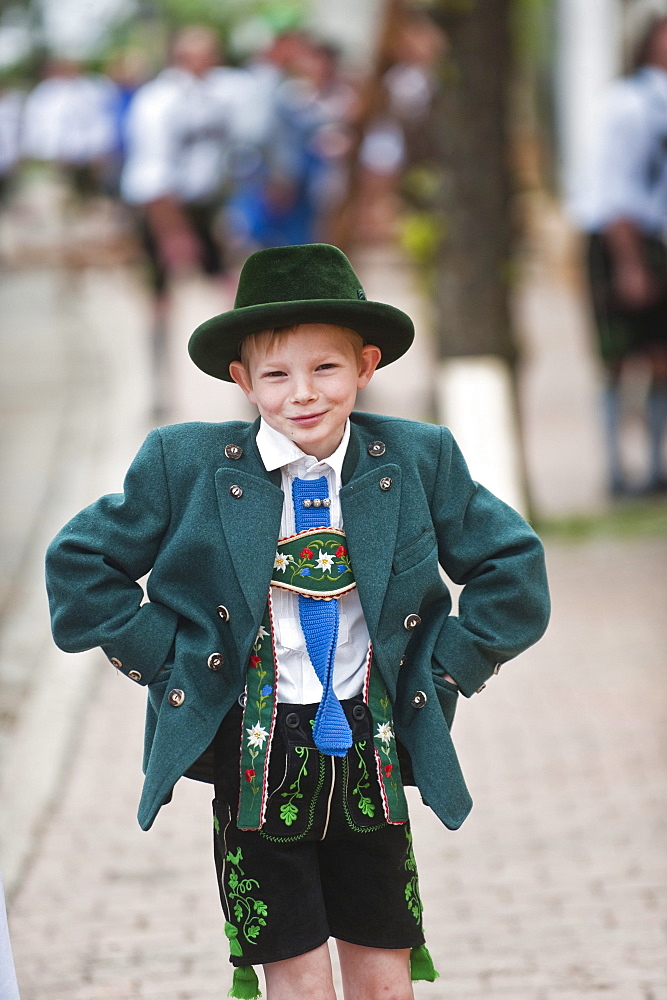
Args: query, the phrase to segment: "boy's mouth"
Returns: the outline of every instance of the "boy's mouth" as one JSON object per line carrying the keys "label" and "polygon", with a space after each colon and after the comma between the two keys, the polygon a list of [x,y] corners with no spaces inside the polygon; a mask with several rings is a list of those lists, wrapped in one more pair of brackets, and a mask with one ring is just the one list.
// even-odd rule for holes
{"label": "boy's mouth", "polygon": [[309,426],[315,423],[323,417],[326,411],[323,411],[318,413],[313,414],[301,415],[297,417],[290,418],[292,422],[300,426]]}

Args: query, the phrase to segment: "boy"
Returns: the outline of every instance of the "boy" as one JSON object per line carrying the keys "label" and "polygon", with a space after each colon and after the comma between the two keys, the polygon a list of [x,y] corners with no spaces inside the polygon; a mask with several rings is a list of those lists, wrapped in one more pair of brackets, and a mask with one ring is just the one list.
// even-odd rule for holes
{"label": "boy", "polygon": [[[420,901],[403,785],[412,782],[447,827],[457,829],[472,806],[449,734],[459,691],[470,697],[506,661],[538,639],[547,625],[548,599],[541,544],[519,515],[473,481],[446,428],[353,412],[357,390],[368,384],[376,368],[400,357],[413,341],[412,321],[399,309],[368,301],[346,257],[333,246],[307,245],[259,251],[244,264],[234,309],[201,325],[190,338],[190,355],[202,371],[238,383],[260,413],[256,423],[186,424],[152,431],[127,473],[124,494],[105,497],[75,517],[53,542],[46,560],[54,635],[61,648],[74,651],[101,645],[115,667],[149,689],[144,786],[138,821],[147,830],[182,774],[214,782],[215,863],[234,972],[232,997],[259,996],[253,964],[264,965],[269,1000],[333,1000],[327,939],[336,937],[346,1000],[386,997],[411,1000],[411,979],[436,977],[422,935]],[[439,572],[439,563],[463,589],[458,618]],[[146,604],[136,580],[150,570]]]}

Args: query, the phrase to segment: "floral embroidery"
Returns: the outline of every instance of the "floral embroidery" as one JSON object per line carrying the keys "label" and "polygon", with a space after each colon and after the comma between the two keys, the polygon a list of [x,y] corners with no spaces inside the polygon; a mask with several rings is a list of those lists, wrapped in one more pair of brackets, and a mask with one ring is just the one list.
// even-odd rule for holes
{"label": "floral embroidery", "polygon": [[387,747],[389,743],[393,738],[390,722],[378,723],[378,731],[376,735],[376,738],[380,739]]}
{"label": "floral embroidery", "polygon": [[248,768],[245,772],[246,780],[247,782],[251,782],[256,773],[254,769],[250,768]]}
{"label": "floral embroidery", "polygon": [[318,560],[317,558],[316,568],[325,570],[329,570],[334,564],[334,558],[329,554],[320,550],[318,554]]}
{"label": "floral embroidery", "polygon": [[255,641],[255,645],[261,645],[262,640],[269,637],[269,632],[261,624]]}
{"label": "floral embroidery", "polygon": [[288,800],[280,806],[280,817],[286,826],[290,826],[297,818],[299,810],[295,800],[303,799],[303,794],[301,791],[301,784],[302,780],[307,774],[307,766],[309,755],[309,751],[308,747],[296,746],[293,751],[302,759],[302,764],[296,779],[289,787],[288,791],[280,793],[282,797]]}
{"label": "floral embroidery", "polygon": [[290,563],[293,559],[292,555],[282,553],[277,551],[274,562],[274,568],[284,573]]}
{"label": "floral embroidery", "polygon": [[407,857],[404,866],[406,871],[411,874],[405,888],[405,897],[407,904],[409,910],[417,922],[420,923],[423,910],[423,906],[421,900],[419,892],[417,870],[412,844],[412,834],[410,830],[406,828],[407,846]]}
{"label": "floral embroidery", "polygon": [[253,668],[258,668],[261,662],[261,657],[256,655],[251,655],[249,659],[250,666]]}
{"label": "floral embroidery", "polygon": [[317,529],[306,533],[306,539],[300,534],[281,541],[274,562],[274,582],[280,586],[294,586],[298,589],[298,578],[308,578],[313,593],[321,592],[325,594],[330,589],[329,585],[335,581],[336,589],[347,584],[350,588],[354,586],[353,573],[347,548],[339,542],[346,537],[338,530]]}
{"label": "floral embroidery", "polygon": [[392,707],[389,695],[376,665],[370,666],[367,680],[368,702],[374,722],[374,733],[373,737],[378,777],[382,792],[384,813],[390,823],[404,823],[407,819],[407,807],[401,777],[392,717]]}
{"label": "floral embroidery", "polygon": [[257,944],[256,939],[267,922],[268,906],[265,902],[250,895],[251,890],[259,889],[259,882],[255,879],[247,878],[241,864],[243,857],[242,851],[240,847],[235,853],[228,852],[225,861],[231,865],[227,881],[228,885],[228,897],[233,903],[233,909],[234,915],[239,925],[239,932],[249,944]]}
{"label": "floral embroidery", "polygon": [[246,730],[249,735],[247,741],[249,746],[262,748],[265,740],[269,734],[267,730],[258,723],[254,726]]}
{"label": "floral embroidery", "polygon": [[358,807],[363,814],[373,818],[375,811],[375,806],[370,797],[364,794],[364,791],[370,787],[369,774],[362,752],[367,743],[363,741],[354,745],[355,750],[358,758],[358,769],[362,772],[355,787],[352,792],[353,796],[358,795]]}

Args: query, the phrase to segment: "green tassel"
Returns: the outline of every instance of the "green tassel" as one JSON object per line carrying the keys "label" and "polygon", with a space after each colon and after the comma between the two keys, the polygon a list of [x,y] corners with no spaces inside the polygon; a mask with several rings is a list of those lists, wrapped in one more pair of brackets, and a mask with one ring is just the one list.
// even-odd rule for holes
{"label": "green tassel", "polygon": [[234,925],[227,921],[225,923],[225,933],[229,940],[230,954],[237,957],[243,957],[243,954],[241,946],[238,940],[238,930]]}
{"label": "green tassel", "polygon": [[245,966],[235,968],[233,977],[232,986],[228,994],[228,996],[237,1000],[258,1000],[262,997],[257,976],[252,966]]}
{"label": "green tassel", "polygon": [[433,982],[439,977],[439,973],[435,970],[431,956],[425,944],[419,947],[411,949],[410,958],[411,981],[424,981]]}

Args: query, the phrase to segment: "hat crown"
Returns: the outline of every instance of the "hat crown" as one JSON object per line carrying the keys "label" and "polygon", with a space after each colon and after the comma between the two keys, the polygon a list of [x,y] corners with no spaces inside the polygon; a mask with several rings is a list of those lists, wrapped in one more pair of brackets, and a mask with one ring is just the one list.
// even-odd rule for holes
{"label": "hat crown", "polygon": [[235,309],[271,303],[281,303],[320,300],[358,300],[366,298],[360,282],[345,254],[336,247],[325,244],[307,244],[265,249],[252,254],[245,263],[241,272],[235,303]]}

